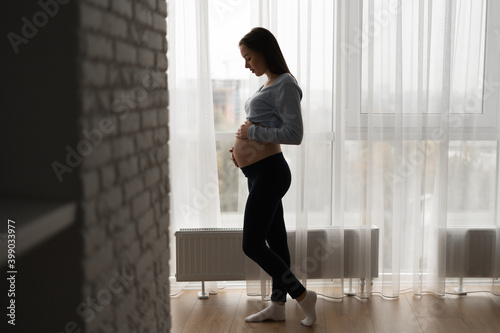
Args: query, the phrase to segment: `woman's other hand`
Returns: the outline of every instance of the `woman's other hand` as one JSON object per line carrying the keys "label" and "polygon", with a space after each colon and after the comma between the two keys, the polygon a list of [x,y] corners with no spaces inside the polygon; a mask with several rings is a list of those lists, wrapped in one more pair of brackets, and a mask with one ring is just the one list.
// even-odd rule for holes
{"label": "woman's other hand", "polygon": [[248,139],[248,130],[250,126],[254,125],[255,124],[249,121],[245,121],[245,123],[241,125],[239,129],[236,132],[236,138],[241,139]]}
{"label": "woman's other hand", "polygon": [[231,157],[231,160],[235,166],[239,168],[239,166],[234,157],[233,153],[234,147],[232,147],[229,151],[231,154],[230,159]]}

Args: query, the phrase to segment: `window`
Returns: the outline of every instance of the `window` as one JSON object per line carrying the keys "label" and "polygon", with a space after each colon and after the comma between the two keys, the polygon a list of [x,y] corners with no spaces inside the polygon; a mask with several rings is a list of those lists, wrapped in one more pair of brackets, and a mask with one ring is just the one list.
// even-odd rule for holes
{"label": "window", "polygon": [[[445,122],[442,118],[443,49],[435,46],[443,43],[444,2],[413,2],[390,0],[348,0],[349,10],[347,36],[351,43],[343,46],[349,60],[345,69],[348,73],[345,144],[342,157],[346,160],[345,194],[345,225],[361,225],[366,220],[363,210],[368,194],[378,193],[373,200],[379,200],[377,224],[392,216],[393,181],[395,177],[408,179],[408,172],[422,172],[424,177],[422,201],[431,204],[439,156],[431,152],[438,150],[443,126],[448,126],[450,131],[448,158],[448,222],[449,226],[488,225],[493,221],[496,203],[497,143],[497,112],[499,101],[500,78],[490,74],[498,72],[494,55],[500,46],[500,21],[491,23],[493,18],[500,13],[500,4],[485,0],[456,0],[453,51],[455,55],[451,68],[453,80],[450,90],[449,116]],[[245,119],[244,102],[262,83],[245,69],[237,44],[240,38],[252,28],[251,1],[232,1],[210,0],[210,36],[216,140],[222,225],[226,227],[240,227],[247,191],[246,180],[229,159],[229,151],[234,140],[234,132]],[[296,205],[294,191],[307,191],[309,226],[331,225],[334,219],[335,167],[340,153],[335,151],[335,114],[332,96],[334,80],[333,75],[333,48],[339,46],[332,22],[333,8],[313,7],[310,46],[311,82],[302,102],[307,114],[309,146],[306,157],[285,153],[288,159],[308,163],[306,176],[291,168],[295,177],[307,177],[305,188],[298,184],[285,197],[293,211]],[[401,96],[403,131],[402,146],[403,152],[401,172],[394,171],[395,144],[393,134],[398,119],[395,113],[398,92]],[[401,21],[404,37],[400,36],[403,55],[401,67],[403,89],[399,91],[393,56],[396,51],[396,31],[398,3],[402,3]],[[296,73],[304,59],[297,59],[288,46],[296,47],[296,36],[278,37],[292,72]],[[431,81],[420,121],[417,115],[419,93],[419,80]],[[367,147],[367,128],[369,120],[381,143],[374,144],[372,160],[368,162]],[[370,162],[377,178],[370,192],[367,188],[366,168]],[[403,203],[409,207],[413,204],[411,182],[403,190]],[[406,14],[412,12],[425,16],[423,27],[419,26]],[[479,38],[460,38],[466,31]],[[295,216],[288,214],[287,223],[294,225]],[[367,104],[377,106],[369,114]],[[433,26],[432,40],[426,37]],[[368,51],[372,54],[373,63],[369,62]],[[486,21],[491,29],[486,31]],[[421,53],[417,51],[423,45]]]}
{"label": "window", "polygon": [[[244,102],[250,95],[249,76],[244,67],[244,62],[239,52],[238,42],[250,26],[250,2],[243,1],[209,0],[210,28],[210,52],[216,140],[217,160],[219,179],[220,204],[222,223],[223,227],[241,227],[241,216],[246,195],[246,183],[239,169],[235,167],[230,159],[230,150],[234,141],[234,134],[238,127],[245,121]],[[227,29],[230,25],[231,29]]]}
{"label": "window", "polygon": [[[422,2],[388,0],[358,1],[350,3],[354,13],[350,18],[351,27],[345,51],[350,55],[349,71],[353,74],[349,87],[355,87],[349,94],[347,121],[351,132],[368,126],[368,121],[375,127],[392,128],[395,121],[402,121],[405,128],[412,128],[423,118],[427,127],[440,127],[443,109],[450,113],[449,123],[451,135],[457,128],[468,127],[483,128],[482,132],[492,138],[497,134],[496,114],[499,80],[491,74],[498,42],[497,29],[486,32],[487,8],[492,20],[496,7],[486,0],[470,0],[452,1],[455,15],[450,32],[446,30],[445,22],[450,12],[446,1]],[[443,87],[446,86],[448,66],[451,78],[449,100],[443,100]],[[447,32],[455,36],[448,51],[444,42]],[[445,52],[452,52],[452,63],[443,62]],[[402,52],[402,64],[396,64],[397,52]],[[395,110],[401,110],[402,118],[398,120]],[[401,34],[397,33],[397,24],[401,24]],[[423,18],[422,25],[416,17]],[[398,23],[399,12],[401,16]]]}
{"label": "window", "polygon": [[[269,6],[270,17],[275,18],[268,23],[277,33],[277,37],[291,71],[299,79],[299,83],[303,89],[302,111],[309,130],[306,134],[313,148],[307,153],[311,155],[305,163],[313,163],[308,170],[317,170],[301,176],[299,169],[303,159],[299,154],[299,147],[282,146],[295,179],[284,200],[287,224],[294,225],[297,205],[296,191],[309,191],[309,214],[314,217],[309,221],[309,225],[331,225],[332,171],[333,142],[334,138],[333,127],[332,89],[333,83],[333,24],[332,20],[334,1],[319,1],[305,11],[311,11],[311,39],[306,36],[307,29],[297,29],[299,20],[306,20],[308,16],[298,17],[298,7],[308,6],[307,1],[260,2],[261,6]],[[223,226],[241,226],[241,216],[243,212],[247,194],[246,180],[238,169],[233,166],[228,153],[234,140],[234,132],[245,120],[244,103],[258,88],[263,82],[264,78],[257,78],[244,68],[244,61],[239,52],[238,41],[260,21],[256,19],[255,13],[258,3],[250,0],[233,1],[210,0],[210,39],[213,90],[222,222]],[[301,188],[299,177],[308,177],[308,189]],[[306,70],[310,70],[310,76],[306,75]],[[326,177],[324,168],[328,168]],[[305,63],[309,58],[310,64]]]}

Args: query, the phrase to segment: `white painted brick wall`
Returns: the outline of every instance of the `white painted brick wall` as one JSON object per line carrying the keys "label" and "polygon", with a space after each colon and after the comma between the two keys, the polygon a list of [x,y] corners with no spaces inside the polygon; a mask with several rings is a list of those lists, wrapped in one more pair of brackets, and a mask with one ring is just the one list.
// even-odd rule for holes
{"label": "white painted brick wall", "polygon": [[129,64],[135,64],[137,61],[137,55],[138,51],[137,48],[130,44],[125,42],[117,41],[115,45],[116,51],[116,62],[118,63]]}
{"label": "white painted brick wall", "polygon": [[102,24],[104,25],[104,30],[108,32],[111,37],[116,37],[120,39],[126,39],[128,31],[127,20],[114,14],[105,13],[103,16],[103,20]]}
{"label": "white painted brick wall", "polygon": [[140,128],[140,113],[134,112],[130,112],[127,117],[125,117],[119,122],[121,133],[122,134],[126,134],[134,132],[137,132]]}
{"label": "white painted brick wall", "polygon": [[145,186],[148,188],[154,185],[159,183],[160,179],[160,170],[159,166],[157,166],[145,172]]}
{"label": "white painted brick wall", "polygon": [[83,61],[83,72],[90,73],[83,78],[85,78],[84,85],[91,85],[97,87],[103,87],[107,82],[107,70],[105,65],[101,63],[93,61]]}
{"label": "white painted brick wall", "polygon": [[135,18],[137,21],[142,23],[150,27],[152,26],[153,22],[153,12],[147,7],[143,4],[139,2],[134,2],[135,8]]}
{"label": "white painted brick wall", "polygon": [[154,128],[159,125],[158,124],[158,118],[157,113],[159,113],[155,110],[147,110],[149,111],[144,111],[142,114],[142,127],[143,129],[150,128]]}
{"label": "white painted brick wall", "polygon": [[133,14],[132,7],[132,0],[111,0],[111,7],[113,11],[126,17],[127,18],[131,19]]}
{"label": "white painted brick wall", "polygon": [[[119,162],[118,167],[118,176],[120,181],[123,182],[137,175],[139,170],[138,169],[138,160],[137,156],[133,156],[131,157],[123,160]],[[132,197],[128,197],[129,200]]]}
{"label": "white painted brick wall", "polygon": [[[85,332],[168,332],[171,326],[168,282],[170,253],[168,239],[169,211],[168,190],[168,98],[166,74],[166,2],[157,0],[83,0],[79,2],[81,25],[80,37],[81,55],[80,63],[81,107],[81,140],[92,141],[88,138],[89,132],[96,143],[91,145],[91,152],[82,158],[80,171],[84,198],[81,204],[85,258],[83,262],[84,278],[83,294],[89,297],[96,297],[100,291],[104,296],[106,286],[113,278],[112,274],[125,268],[133,280],[121,292],[114,294],[111,302],[102,306],[93,319],[86,323]],[[98,132],[103,120],[112,130]]]}
{"label": "white painted brick wall", "polygon": [[113,250],[109,243],[104,243],[101,247],[96,250],[93,255],[89,255],[88,260],[84,261],[85,276],[88,281],[92,281],[98,278],[101,273],[107,269],[111,264],[113,260]]}
{"label": "white painted brick wall", "polygon": [[107,190],[111,188],[115,185],[116,179],[115,165],[108,165],[101,168],[101,175],[102,189],[103,189]]}
{"label": "white painted brick wall", "polygon": [[152,251],[150,249],[146,249],[137,262],[136,267],[136,271],[140,273],[145,274],[150,267],[151,267],[152,270],[152,265],[154,264]]}
{"label": "white painted brick wall", "polygon": [[137,235],[136,227],[134,224],[130,223],[131,224],[126,225],[124,229],[118,232],[116,232],[114,238],[113,236],[114,242],[114,247],[115,253],[121,253],[121,252],[126,250],[134,241],[134,240],[138,238],[138,233]]}
{"label": "white painted brick wall", "polygon": [[113,143],[113,155],[114,159],[119,160],[123,158],[127,157],[131,155],[135,152],[134,141],[132,137],[127,136],[123,136],[115,139]]}
{"label": "white painted brick wall", "polygon": [[150,207],[151,203],[151,196],[150,192],[146,190],[142,192],[142,193],[132,200],[132,215],[133,219],[137,219]]}
{"label": "white painted brick wall", "polygon": [[89,58],[93,59],[108,60],[113,60],[112,39],[102,35],[89,33],[85,37],[85,43],[86,41],[85,48],[86,54]]}
{"label": "white painted brick wall", "polygon": [[136,196],[144,190],[144,185],[142,180],[138,178],[134,178],[124,184],[125,188],[124,187],[125,195],[125,201],[130,202],[132,198],[136,197]]}
{"label": "white painted brick wall", "polygon": [[137,148],[139,151],[148,150],[153,147],[153,133],[151,130],[137,132],[136,137]]}
{"label": "white painted brick wall", "polygon": [[[111,160],[112,156],[111,155],[112,148],[111,147],[111,143],[106,141],[96,146],[92,146],[92,153],[88,157],[83,159],[82,165],[84,169],[94,169],[99,166],[103,165]],[[81,139],[84,140],[84,138]]]}
{"label": "white painted brick wall", "polygon": [[[127,205],[124,205],[111,214],[109,220],[107,227],[107,230],[113,235],[114,235],[120,230],[121,230],[131,224],[128,222],[130,215],[131,208]],[[127,200],[126,197],[125,200]]]}
{"label": "white painted brick wall", "polygon": [[138,63],[143,64],[149,67],[153,67],[155,64],[155,53],[149,50],[145,49],[141,49],[140,51],[139,49],[138,59]]}
{"label": "white painted brick wall", "polygon": [[141,236],[143,236],[148,230],[152,229],[152,228],[154,224],[154,212],[152,208],[149,208],[143,215],[138,218],[138,231]]}

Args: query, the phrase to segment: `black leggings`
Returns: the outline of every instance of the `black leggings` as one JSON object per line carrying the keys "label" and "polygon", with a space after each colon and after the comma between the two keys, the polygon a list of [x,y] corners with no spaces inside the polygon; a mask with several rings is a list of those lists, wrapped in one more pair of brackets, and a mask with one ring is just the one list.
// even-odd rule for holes
{"label": "black leggings", "polygon": [[282,153],[278,153],[241,169],[248,180],[249,194],[245,209],[243,235],[243,252],[265,270],[272,278],[273,282],[271,300],[277,302],[285,302],[287,292],[294,300],[306,290],[290,270],[290,257],[283,214],[282,198],[289,188],[291,181],[291,174],[287,163]]}

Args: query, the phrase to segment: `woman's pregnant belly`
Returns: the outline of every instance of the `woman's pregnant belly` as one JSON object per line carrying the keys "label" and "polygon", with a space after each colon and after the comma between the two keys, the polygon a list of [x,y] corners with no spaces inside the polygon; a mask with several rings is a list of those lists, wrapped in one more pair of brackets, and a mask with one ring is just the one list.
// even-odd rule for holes
{"label": "woman's pregnant belly", "polygon": [[250,165],[259,161],[265,158],[275,154],[281,152],[281,148],[279,144],[271,143],[263,143],[255,140],[239,139],[237,138],[234,143],[233,148],[233,155],[240,168]]}

